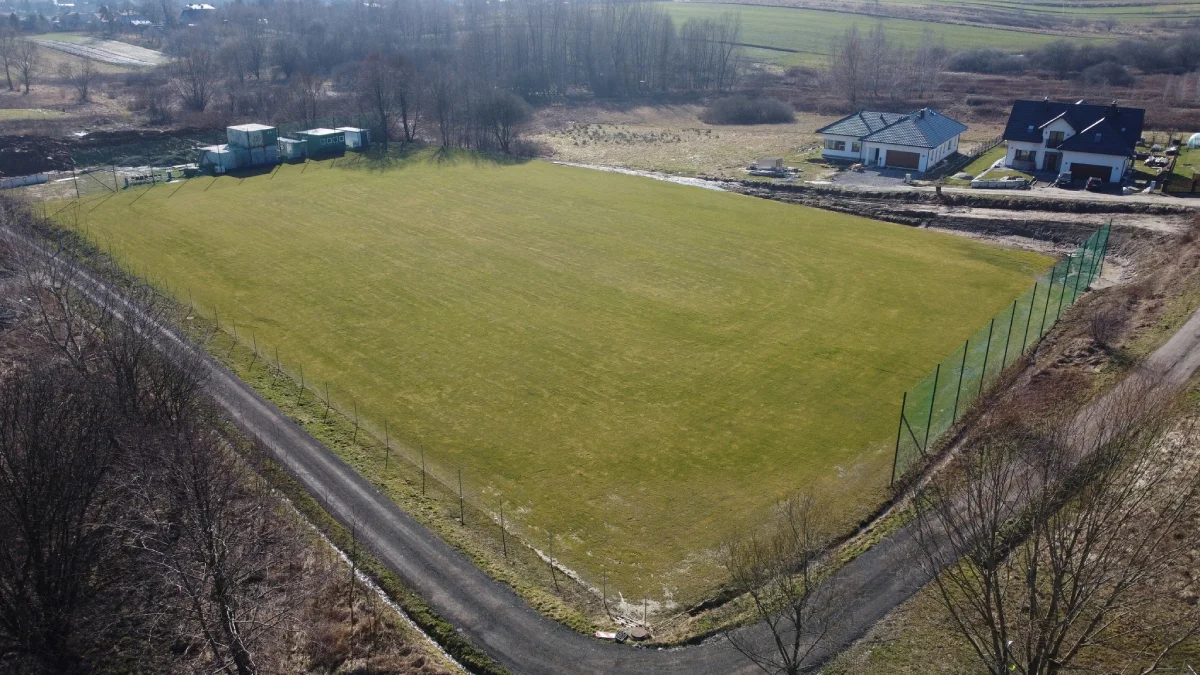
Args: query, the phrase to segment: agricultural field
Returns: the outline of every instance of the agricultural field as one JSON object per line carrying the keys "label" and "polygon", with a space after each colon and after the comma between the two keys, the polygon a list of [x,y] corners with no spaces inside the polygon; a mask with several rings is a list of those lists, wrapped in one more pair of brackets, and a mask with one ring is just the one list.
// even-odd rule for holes
{"label": "agricultural field", "polygon": [[688,19],[716,19],[726,12],[735,11],[741,15],[742,26],[741,41],[749,47],[748,56],[782,66],[824,67],[827,63],[833,39],[855,24],[864,32],[881,21],[893,42],[909,47],[918,45],[927,27],[951,50],[990,46],[1014,50],[1034,48],[1061,38],[1051,34],[883,17],[824,10],[773,6],[683,2],[664,2],[663,6],[679,24]]}
{"label": "agricultural field", "polygon": [[129,68],[139,68],[160,65],[166,62],[166,57],[160,52],[118,41],[98,38],[76,33],[49,33],[33,40],[44,47],[82,58],[89,57],[100,63]]}
{"label": "agricultural field", "polygon": [[392,451],[415,461],[420,448],[434,475],[450,485],[460,469],[470,499],[489,511],[505,503],[510,524],[537,546],[553,531],[556,558],[595,584],[604,569],[610,593],[682,604],[700,597],[718,577],[714,554],[723,538],[763,517],[773,502],[795,489],[829,490],[841,521],[849,524],[876,505],[887,489],[900,395],[1050,266],[1050,258],[955,236],[732,194],[541,162],[499,162],[466,153],[422,151],[399,160],[342,159],[281,167],[275,174],[210,178],[121,192],[78,209],[78,226],[140,273],[158,280],[242,337],[302,376],[319,397],[327,381],[335,403],[356,411],[377,430],[387,422]]}

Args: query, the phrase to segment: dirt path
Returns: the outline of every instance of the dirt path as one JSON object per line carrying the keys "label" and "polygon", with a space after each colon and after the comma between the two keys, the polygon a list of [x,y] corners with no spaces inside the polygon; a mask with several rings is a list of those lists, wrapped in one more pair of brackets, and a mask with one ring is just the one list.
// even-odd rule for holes
{"label": "dirt path", "polygon": [[[541,674],[580,673],[747,674],[759,671],[721,639],[686,648],[663,650],[621,646],[594,640],[574,632],[532,610],[505,585],[488,577],[437,535],[406,514],[345,463],[207,353],[198,353],[209,371],[207,389],[213,401],[245,432],[258,438],[277,461],[340,523],[357,531],[363,544],[474,644],[514,672]],[[809,659],[811,668],[817,667],[864,635],[873,625],[923,587],[931,578],[917,551],[914,528],[907,525],[841,568],[838,596],[843,618]],[[1145,368],[1162,386],[1184,381],[1200,366],[1200,315],[1198,311],[1170,341],[1149,358]],[[137,314],[165,341],[195,351],[171,326],[152,320],[119,291],[84,273],[86,292],[127,316]],[[747,627],[748,638],[769,646],[772,635],[763,624]],[[33,243],[6,229],[16,245],[29,246]]]}

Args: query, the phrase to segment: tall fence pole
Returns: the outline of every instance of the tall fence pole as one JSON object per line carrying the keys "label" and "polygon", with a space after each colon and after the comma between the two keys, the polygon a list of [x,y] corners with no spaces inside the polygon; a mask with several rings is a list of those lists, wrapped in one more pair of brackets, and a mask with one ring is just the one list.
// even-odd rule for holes
{"label": "tall fence pole", "polygon": [[1050,297],[1052,291],[1054,276],[1056,274],[1057,264],[1051,271],[1050,279],[1048,284],[1046,297],[1044,307],[1044,311],[1039,330],[1038,338],[1040,339],[1044,334],[1045,324],[1048,314],[1048,309]]}
{"label": "tall fence pole", "polygon": [[1035,280],[1035,285],[1032,290],[1030,304],[1027,314],[1027,320],[1023,335],[1021,353],[1024,354],[1027,346],[1028,335],[1028,331],[1031,324],[1032,314],[1034,310],[1034,305],[1036,300],[1036,296],[1038,288],[1038,284]]}
{"label": "tall fence pole", "polygon": [[1111,220],[1105,230],[1104,239],[1101,250],[1100,266],[1096,276],[1098,279],[1103,273],[1103,267],[1107,251],[1111,230]]}
{"label": "tall fence pole", "polygon": [[899,448],[904,424],[904,418],[907,395],[905,391],[902,397],[902,402],[895,449],[893,467],[891,481],[889,487],[893,486],[895,481],[898,459]]}
{"label": "tall fence pole", "polygon": [[1076,274],[1076,281],[1073,290],[1071,305],[1077,300],[1079,291],[1079,285],[1082,278],[1084,276],[1083,269],[1084,260],[1086,255],[1087,249],[1085,248],[1083,252],[1080,253],[1080,267]]}
{"label": "tall fence pole", "polygon": [[957,421],[957,413],[961,392],[962,382],[965,371],[965,363],[969,349],[969,339],[964,343],[963,352],[963,357],[960,366],[960,376],[957,384],[952,416],[952,424]]}
{"label": "tall fence pole", "polygon": [[1007,366],[1007,355],[1015,321],[1015,313],[1017,305],[1017,300],[1014,300],[1010,317],[1010,325],[1007,332],[1004,350],[1002,354],[1001,368],[1002,372]]}
{"label": "tall fence pole", "polygon": [[1065,293],[1072,263],[1074,258],[1069,255],[1067,260],[1068,264],[1063,278],[1062,289],[1060,293],[1060,300],[1056,309],[1056,321],[1060,318],[1063,310],[1063,304],[1065,297]]}
{"label": "tall fence pole", "polygon": [[981,373],[980,384],[978,390],[977,397],[982,395],[982,393],[986,377],[987,367],[987,363],[990,352],[990,347],[994,326],[994,316],[989,325],[989,331],[984,355],[983,366]]}
{"label": "tall fence pole", "polygon": [[927,453],[928,445],[932,423],[932,418],[935,405],[937,389],[940,373],[940,361],[935,370],[935,377],[932,389],[929,410],[927,417],[927,423],[924,441],[922,449],[923,453]]}

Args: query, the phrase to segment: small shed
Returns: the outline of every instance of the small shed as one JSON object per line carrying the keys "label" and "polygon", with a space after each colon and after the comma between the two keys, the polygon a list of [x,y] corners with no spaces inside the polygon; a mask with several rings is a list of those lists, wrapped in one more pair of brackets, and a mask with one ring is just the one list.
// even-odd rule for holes
{"label": "small shed", "polygon": [[210,170],[215,174],[223,174],[238,167],[238,159],[233,148],[227,144],[207,146],[200,148],[201,155],[197,165],[203,170]]}
{"label": "small shed", "polygon": [[358,150],[368,148],[370,141],[370,133],[368,129],[352,127],[340,127],[335,130],[344,133],[346,148]]}
{"label": "small shed", "polygon": [[306,156],[307,141],[289,138],[278,138],[279,155],[283,161],[293,161],[302,159]]}
{"label": "small shed", "polygon": [[783,163],[783,159],[778,157],[764,157],[756,160],[755,167],[760,170],[781,170],[784,168]]}
{"label": "small shed", "polygon": [[227,144],[249,149],[276,146],[278,134],[276,127],[253,123],[227,127]]}
{"label": "small shed", "polygon": [[339,130],[324,128],[318,128],[297,132],[296,136],[307,142],[306,155],[310,157],[321,155],[342,153],[346,148],[345,132]]}

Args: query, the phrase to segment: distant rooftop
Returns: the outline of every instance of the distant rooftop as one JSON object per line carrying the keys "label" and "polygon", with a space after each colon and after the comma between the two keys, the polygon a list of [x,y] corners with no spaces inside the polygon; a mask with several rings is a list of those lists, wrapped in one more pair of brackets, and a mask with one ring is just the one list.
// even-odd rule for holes
{"label": "distant rooftop", "polygon": [[248,132],[270,130],[275,128],[272,126],[255,123],[248,123],[245,124],[230,126],[229,129]]}
{"label": "distant rooftop", "polygon": [[367,131],[367,129],[354,127],[350,127],[338,127],[335,131],[352,132],[360,132]]}
{"label": "distant rooftop", "polygon": [[337,130],[325,128],[317,128],[300,132],[308,135],[317,136],[332,135],[340,132]]}

